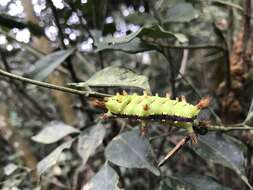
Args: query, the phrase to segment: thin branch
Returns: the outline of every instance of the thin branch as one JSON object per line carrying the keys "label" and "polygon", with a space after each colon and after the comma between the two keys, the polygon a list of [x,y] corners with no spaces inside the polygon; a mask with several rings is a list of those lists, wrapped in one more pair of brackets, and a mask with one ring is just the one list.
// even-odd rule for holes
{"label": "thin branch", "polygon": [[251,0],[245,0],[244,7],[245,11],[244,20],[244,28],[243,45],[243,63],[245,71],[247,71],[250,66],[251,60],[251,52],[249,51],[251,42]]}
{"label": "thin branch", "polygon": [[[92,34],[86,23],[86,20],[84,16],[81,11],[77,10],[72,2],[68,2],[68,4],[70,7],[72,11],[76,13],[84,29],[87,33],[88,35],[93,41],[92,45],[94,49],[94,47],[95,39]],[[105,65],[104,67],[103,54],[103,52],[98,52],[98,60],[100,67],[100,69],[104,69]],[[107,1],[105,1],[105,10],[102,11],[106,13],[107,3]],[[103,24],[100,28],[101,32],[103,29]],[[93,22],[96,24],[96,20],[95,18]],[[94,14],[96,12],[95,10]],[[94,16],[96,16],[95,14]]]}
{"label": "thin branch", "polygon": [[103,52],[98,52],[99,60],[100,68],[101,70],[104,69],[104,65],[103,56]]}
{"label": "thin branch", "polygon": [[57,90],[69,93],[80,95],[88,97],[94,97],[98,98],[109,97],[112,95],[97,92],[91,91],[83,91],[70,88],[66,87],[64,87],[48,83],[44,82],[38,81],[31,79],[16,75],[5,71],[1,69],[0,70],[0,75],[16,80],[17,80],[28,83],[43,87],[55,90]]}
{"label": "thin branch", "polygon": [[187,136],[185,137],[179,141],[175,147],[170,151],[169,152],[159,163],[158,165],[160,168],[163,164],[164,166],[164,163],[182,148],[190,139],[190,138],[191,137]]}
{"label": "thin branch", "polygon": [[[181,75],[184,75],[186,71],[188,60],[189,53],[189,49],[184,49],[183,52],[183,57],[181,63],[180,70],[179,68],[179,73],[181,73]],[[177,79],[177,80],[181,78],[181,77],[179,74],[176,79]]]}
{"label": "thin branch", "polygon": [[[212,125],[205,128],[206,130],[207,128],[207,133],[210,132],[225,132],[238,131],[242,131],[253,130],[253,127],[251,127],[247,125],[242,123],[243,124],[234,124],[228,125],[232,127],[228,127],[221,125]],[[149,140],[150,141],[151,141],[162,138],[173,135],[183,135],[184,133],[183,131],[179,131],[177,132],[172,133],[170,132],[164,133],[150,137]],[[200,128],[204,128],[201,126],[197,127]]]}
{"label": "thin branch", "polygon": [[[67,49],[67,48],[64,42],[64,33],[61,27],[60,20],[60,18],[58,16],[57,10],[54,5],[52,1],[53,0],[47,0],[48,3],[52,10],[55,22],[59,32],[59,36],[62,48],[63,49]],[[70,58],[67,58],[66,61],[67,64],[66,67],[69,71],[74,82],[80,82],[80,81],[76,75],[73,64]]]}
{"label": "thin branch", "polygon": [[223,49],[220,49],[223,51],[225,59],[225,81],[226,93],[228,93],[231,88],[231,77],[230,60],[230,52],[229,45],[226,38],[221,30],[217,27],[215,26],[217,25],[213,25],[215,34],[222,40],[223,44]]}
{"label": "thin branch", "polygon": [[[72,11],[76,13],[82,25],[82,26],[87,33],[89,37],[94,41],[92,42],[95,42],[95,40],[92,34],[87,25],[87,23],[82,12],[82,11],[76,9],[74,3],[70,1],[69,3],[68,1],[68,4],[70,7]],[[92,44],[94,47],[94,43],[92,43]]]}
{"label": "thin branch", "polygon": [[169,65],[170,75],[171,92],[171,94],[172,99],[174,99],[176,98],[176,88],[175,84],[176,80],[175,75],[175,70],[174,66],[172,62],[172,57],[170,55],[169,51],[164,48],[162,48],[162,51],[161,49],[163,55],[164,55]]}
{"label": "thin branch", "polygon": [[51,0],[47,0],[48,3],[52,11],[54,18],[54,20],[59,32],[59,36],[62,48],[65,49],[66,49],[66,45],[64,43],[64,33],[61,27],[59,19],[56,8],[54,6],[52,1]]}
{"label": "thin branch", "polygon": [[175,45],[162,43],[156,42],[152,42],[145,40],[145,44],[146,43],[149,45],[154,45],[155,43],[156,47],[158,45],[161,47],[165,48],[182,49],[208,49],[212,48],[219,49],[223,51],[226,51],[226,48],[221,45],[217,44],[201,44],[189,45],[191,44],[187,45]]}
{"label": "thin branch", "polygon": [[238,131],[253,130],[253,127],[247,126],[249,125],[239,124],[234,124],[236,125],[231,125],[231,127],[221,126],[212,126],[207,128],[209,132],[213,131],[228,132],[237,130]]}

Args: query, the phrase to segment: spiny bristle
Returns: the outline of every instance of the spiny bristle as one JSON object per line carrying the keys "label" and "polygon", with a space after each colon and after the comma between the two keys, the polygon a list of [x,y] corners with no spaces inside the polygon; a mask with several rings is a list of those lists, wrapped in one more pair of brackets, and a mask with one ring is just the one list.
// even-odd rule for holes
{"label": "spiny bristle", "polygon": [[180,98],[182,102],[187,102],[186,97],[185,96],[181,96]]}
{"label": "spiny bristle", "polygon": [[166,98],[169,98],[170,100],[171,96],[171,93],[167,92],[166,94]]}
{"label": "spiny bristle", "polygon": [[143,91],[143,96],[146,97],[148,96],[148,94],[146,90]]}
{"label": "spiny bristle", "polygon": [[128,94],[124,89],[123,91],[123,95],[128,95]]}

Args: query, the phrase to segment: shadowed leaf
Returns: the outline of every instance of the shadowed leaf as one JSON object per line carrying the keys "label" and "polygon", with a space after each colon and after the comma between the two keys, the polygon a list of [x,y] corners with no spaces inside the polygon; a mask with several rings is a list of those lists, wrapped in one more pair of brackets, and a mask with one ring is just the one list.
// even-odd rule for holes
{"label": "shadowed leaf", "polygon": [[[112,37],[102,38],[102,41],[100,36],[99,40],[95,41],[95,46],[97,47],[96,51],[101,51],[107,49],[121,50],[124,51],[132,53],[145,51],[148,50],[154,49],[154,47],[145,45],[146,44],[139,39],[145,38],[149,38],[150,40],[161,39],[166,39],[167,42],[173,44],[176,42],[184,43],[188,41],[188,40],[185,35],[184,35],[180,33],[175,33],[168,31],[164,29],[159,25],[152,25],[148,26],[144,26],[140,28],[136,31],[124,37],[116,38]],[[134,44],[131,51],[129,47]],[[134,42],[130,42],[133,41],[134,39]]]}
{"label": "shadowed leaf", "polygon": [[62,122],[54,121],[55,122],[51,122],[42,129],[38,134],[32,137],[32,140],[40,143],[47,144],[53,143],[56,142],[66,136],[70,134],[77,133],[81,132],[80,131]]}
{"label": "shadowed leaf", "polygon": [[151,150],[151,148],[147,138],[141,137],[139,134],[139,130],[133,129],[132,131],[126,132],[115,137],[109,144],[106,148],[105,153],[107,159],[113,163],[117,165],[129,168],[146,168],[148,169],[156,175],[160,175],[160,171],[153,165]]}
{"label": "shadowed leaf", "polygon": [[246,184],[250,187],[252,186],[248,183],[248,180],[245,175],[245,171],[244,166],[245,159],[243,153],[243,152],[246,148],[237,140],[227,135],[223,134],[224,135],[212,134],[208,134],[203,136],[199,136],[199,145],[194,148],[194,150],[198,155],[207,160],[215,163],[220,164],[235,171]]}
{"label": "shadowed leaf", "polygon": [[165,22],[189,22],[194,19],[198,18],[199,15],[196,9],[195,10],[191,3],[179,2],[173,7],[168,10],[166,16],[165,20],[162,21]]}
{"label": "shadowed leaf", "polygon": [[151,25],[152,24],[157,24],[158,21],[152,16],[151,15],[151,14],[146,13],[134,12],[125,17],[126,21],[130,23],[143,26],[143,25],[147,24]]}
{"label": "shadowed leaf", "polygon": [[215,5],[215,3],[223,5],[230,6],[233,8],[236,8],[237,10],[244,11],[244,8],[240,6],[240,5],[229,1],[221,0],[212,0],[211,3],[212,1]]}
{"label": "shadowed leaf", "polygon": [[35,80],[39,80],[41,81],[46,79],[50,73],[54,71],[58,66],[64,62],[66,58],[67,58],[73,53],[75,49],[73,48],[66,50],[62,50],[55,52],[49,54],[43,57],[37,61],[36,62],[34,66],[36,68],[30,72],[26,74],[26,76]]}
{"label": "shadowed leaf", "polygon": [[161,183],[161,185],[160,190],[231,190],[230,188],[223,186],[217,182],[216,181],[216,180],[211,177],[207,176],[191,175],[178,175],[176,176],[170,176],[165,180]]}
{"label": "shadowed leaf", "polygon": [[139,75],[129,69],[117,66],[112,66],[104,69],[95,73],[88,81],[80,83],[74,84],[76,83],[68,84],[71,86],[77,88],[98,87],[117,87],[134,88],[138,88],[149,91],[150,93],[150,88],[147,77],[143,75]]}
{"label": "shadowed leaf", "polygon": [[108,43],[101,43],[97,44],[97,51],[101,51],[105,49],[108,50],[116,50],[125,52],[130,53],[136,53],[141,52],[150,51],[154,49],[155,49],[155,47],[149,46],[144,43],[140,38],[134,38],[134,39],[128,42],[122,43],[115,43],[108,45]]}
{"label": "shadowed leaf", "polygon": [[79,136],[78,141],[78,148],[77,150],[79,154],[82,158],[83,160],[83,164],[85,164],[90,156],[95,153],[96,148],[101,144],[104,138],[106,130],[105,131],[105,126],[99,124],[97,125],[92,127],[88,134],[84,134]]}
{"label": "shadowed leaf", "polygon": [[37,173],[39,177],[41,175],[49,169],[54,165],[56,164],[59,158],[64,150],[65,149],[69,149],[71,146],[73,142],[73,140],[66,142],[62,144],[59,146],[47,156],[40,161],[37,165]]}
{"label": "shadowed leaf", "polygon": [[102,190],[100,189],[107,190],[120,190],[120,188],[118,186],[119,178],[116,172],[106,163],[92,179],[81,189],[84,190]]}

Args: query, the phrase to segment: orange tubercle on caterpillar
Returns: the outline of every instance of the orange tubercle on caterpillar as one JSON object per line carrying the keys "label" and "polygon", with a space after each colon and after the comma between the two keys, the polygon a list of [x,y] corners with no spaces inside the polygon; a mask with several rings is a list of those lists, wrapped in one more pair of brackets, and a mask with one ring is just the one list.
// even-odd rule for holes
{"label": "orange tubercle on caterpillar", "polygon": [[144,104],[146,105],[143,105],[143,109],[144,111],[148,111],[149,109],[149,108],[148,104]]}
{"label": "orange tubercle on caterpillar", "polygon": [[203,109],[208,107],[212,99],[212,97],[208,96],[206,97],[205,97],[199,101],[197,105],[195,105],[199,108],[197,109]]}

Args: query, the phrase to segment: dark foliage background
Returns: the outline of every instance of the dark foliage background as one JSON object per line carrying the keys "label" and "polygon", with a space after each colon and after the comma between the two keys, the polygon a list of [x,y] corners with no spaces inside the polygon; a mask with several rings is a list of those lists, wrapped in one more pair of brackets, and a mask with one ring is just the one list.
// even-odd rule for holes
{"label": "dark foliage background", "polygon": [[[228,1],[218,0],[160,0],[156,1],[142,0],[129,1],[97,0],[0,0],[0,7],[0,156],[0,189],[5,190],[33,189],[54,190],[68,189],[79,190],[116,190],[120,189],[175,190],[187,189],[194,190],[204,190],[253,189],[252,162],[252,99],[252,4],[251,0],[232,0]],[[106,110],[97,108],[95,103],[103,97],[126,89],[129,93],[148,91],[153,94],[157,93],[163,97],[168,91],[174,98],[185,95],[188,101],[194,104],[207,95],[213,97],[209,109],[203,110],[197,120],[207,121],[209,126],[208,133],[198,136],[199,144],[194,146],[188,143],[162,166],[158,168],[158,162],[186,135],[185,130],[179,127],[166,126],[162,123],[149,123],[149,133],[145,138],[139,135],[139,122],[117,118],[105,120],[100,117]],[[30,84],[35,81],[45,82],[68,88],[70,93],[50,89],[55,87],[43,83],[47,89]],[[16,76],[22,76],[33,80],[27,81]],[[14,74],[7,77],[5,71]]]}

